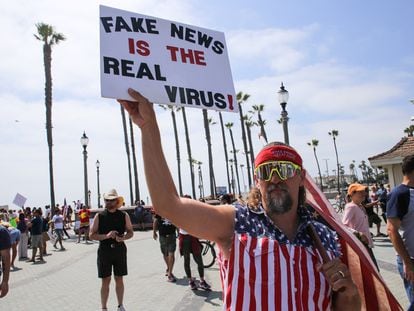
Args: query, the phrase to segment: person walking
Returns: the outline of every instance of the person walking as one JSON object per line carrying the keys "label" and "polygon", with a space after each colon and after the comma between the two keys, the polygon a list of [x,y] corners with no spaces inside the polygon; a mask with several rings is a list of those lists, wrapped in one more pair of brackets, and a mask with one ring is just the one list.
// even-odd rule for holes
{"label": "person walking", "polygon": [[[389,200],[386,207],[388,220],[387,225],[387,230],[388,234],[397,254],[397,264],[410,304],[409,310],[414,310],[414,155],[410,155],[403,158],[402,167],[403,179],[401,184],[393,189],[390,194]],[[400,233],[402,230],[402,236]]]}
{"label": "person walking", "polygon": [[[161,252],[166,265],[166,274],[168,282],[177,282],[176,278],[173,273],[173,269],[175,261],[175,257],[177,233],[178,229],[167,219],[163,218],[159,215],[155,215],[153,223],[153,239],[155,240],[159,239],[160,247]],[[160,236],[156,235],[158,230],[159,235]]]}
{"label": "person walking", "polygon": [[87,243],[89,238],[90,215],[90,211],[85,204],[79,212],[79,216],[80,226],[78,230],[78,239],[77,243],[80,243],[81,236],[83,233],[84,237],[85,243]]}
{"label": "person walking", "polygon": [[30,260],[27,261],[30,262],[35,262],[36,252],[37,254],[37,249],[39,249],[39,260],[44,263],[43,254],[42,232],[43,225],[43,221],[41,216],[40,207],[39,209],[35,209],[33,212],[33,217],[29,225],[30,230],[31,234],[31,240],[32,256]]}
{"label": "person walking", "polygon": [[[159,129],[152,103],[137,91],[129,89],[128,93],[135,101],[118,100],[128,112],[132,121],[140,127],[143,156],[147,184],[156,213],[171,220],[174,224],[195,236],[204,238],[216,242],[220,249],[219,260],[223,294],[224,309],[266,309],[270,306],[277,310],[293,305],[296,308],[310,309],[359,310],[361,306],[361,299],[347,267],[339,258],[340,250],[336,240],[336,233],[312,218],[305,207],[306,192],[304,187],[305,177],[301,156],[290,146],[280,143],[272,143],[265,146],[256,157],[254,164],[256,186],[260,189],[264,214],[251,213],[249,208],[238,204],[213,206],[194,200],[179,197],[163,153]],[[306,232],[310,223],[320,235],[329,260],[321,264],[311,237]],[[309,289],[314,289],[313,294],[309,296]]]}
{"label": "person walking", "polygon": [[368,219],[368,215],[366,210],[362,203],[366,198],[366,186],[362,185],[358,183],[354,183],[349,185],[347,194],[351,201],[345,205],[344,212],[342,220],[343,224],[349,228],[359,240],[363,243],[369,254],[378,271],[379,269],[376,259],[372,250],[374,246],[373,240],[370,233]]}
{"label": "person walking", "polygon": [[18,228],[21,233],[20,242],[18,245],[18,253],[19,259],[27,259],[28,255],[28,221],[23,212],[19,212],[19,221],[17,225],[17,230]]}
{"label": "person walking", "polygon": [[55,240],[53,245],[56,250],[57,248],[57,243],[59,242],[61,251],[62,250],[65,250],[62,243],[63,238],[64,222],[64,218],[62,214],[61,210],[57,210],[55,215],[52,218],[51,222],[53,225],[56,235],[56,240]]}
{"label": "person walking", "polygon": [[90,234],[91,239],[99,241],[99,246],[97,254],[97,259],[98,277],[101,278],[101,304],[102,310],[107,310],[107,303],[109,295],[109,287],[113,270],[115,282],[115,288],[118,304],[117,311],[126,311],[123,305],[124,289],[123,276],[127,275],[127,249],[124,241],[133,237],[133,230],[131,221],[128,214],[118,209],[123,204],[123,198],[119,195],[115,189],[112,189],[104,195],[105,210],[96,214],[94,218]]}

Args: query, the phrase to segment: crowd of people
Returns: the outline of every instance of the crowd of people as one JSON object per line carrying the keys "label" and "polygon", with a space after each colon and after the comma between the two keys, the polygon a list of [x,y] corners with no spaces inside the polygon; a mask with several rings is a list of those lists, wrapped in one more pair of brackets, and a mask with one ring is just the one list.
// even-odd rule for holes
{"label": "crowd of people", "polygon": [[[295,149],[288,145],[276,142],[264,146],[256,157],[254,163],[255,187],[251,189],[246,202],[240,196],[236,200],[227,195],[222,197],[218,206],[213,206],[199,200],[179,196],[168,168],[162,149],[160,135],[154,111],[148,100],[139,93],[130,89],[129,93],[135,101],[119,101],[129,113],[132,121],[141,128],[144,165],[147,183],[156,215],[153,225],[153,239],[159,239],[160,248],[166,268],[165,273],[168,282],[176,282],[173,270],[178,237],[180,254],[184,257],[184,268],[191,290],[199,288],[209,290],[210,286],[204,278],[204,269],[198,237],[215,242],[219,250],[220,277],[222,284],[224,308],[234,310],[274,308],[280,310],[292,304],[299,308],[308,309],[359,310],[369,297],[362,296],[348,266],[342,258],[343,254],[338,239],[338,233],[325,222],[315,217],[307,206],[305,184],[306,174],[301,156]],[[414,308],[414,225],[414,155],[403,159],[402,169],[404,177],[402,184],[389,193],[383,185],[371,186],[371,193],[365,184],[353,183],[347,189],[348,200],[342,216],[343,225],[358,238],[366,248],[375,266],[379,270],[372,248],[374,237],[388,237],[380,229],[381,220],[387,222],[387,232],[397,253],[397,263],[411,304],[410,308]],[[86,232],[90,230],[90,238],[99,241],[97,260],[98,276],[101,280],[101,310],[107,310],[110,283],[113,273],[119,311],[124,311],[123,301],[124,289],[123,277],[127,274],[127,257],[125,241],[134,235],[129,214],[119,210],[123,200],[114,189],[104,195],[105,209],[94,216],[93,227],[89,228],[89,213],[86,208],[79,211],[79,216],[88,220],[79,226]],[[40,262],[46,252],[44,234],[48,232],[47,225],[52,224],[59,232],[53,246],[64,248],[62,243],[65,219],[59,212],[43,221],[42,210],[36,209],[28,216],[23,214],[23,231],[30,232],[29,238],[32,251],[30,261],[34,262],[38,248]],[[0,229],[0,245],[13,245],[11,230],[6,234]],[[14,266],[13,256],[3,255],[4,246],[0,246],[3,267]],[[191,254],[196,263],[200,281],[198,285],[191,272],[190,261]],[[3,273],[0,296],[7,294],[9,273]],[[22,240],[22,231],[17,228],[21,221],[16,221],[17,241]],[[370,228],[374,223],[377,228],[376,236],[371,235]],[[394,298],[389,291],[386,299]]]}

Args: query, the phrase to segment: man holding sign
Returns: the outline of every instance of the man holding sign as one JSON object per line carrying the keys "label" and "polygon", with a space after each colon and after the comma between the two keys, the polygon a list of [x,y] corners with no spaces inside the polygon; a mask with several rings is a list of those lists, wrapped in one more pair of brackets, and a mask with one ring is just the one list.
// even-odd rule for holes
{"label": "man holding sign", "polygon": [[[164,156],[162,149],[159,129],[152,105],[146,98],[130,88],[128,92],[134,101],[119,100],[129,113],[132,121],[140,127],[142,134],[142,146],[145,172],[147,183],[156,213],[171,220],[175,225],[198,237],[215,241],[220,249],[220,267],[225,309],[239,310],[250,309],[270,309],[283,310],[294,304],[298,309],[343,310],[359,310],[361,303],[359,294],[346,265],[337,258],[340,254],[340,249],[336,241],[336,233],[320,223],[312,219],[304,207],[305,200],[304,183],[305,173],[300,155],[290,146],[275,143],[265,146],[258,154],[255,161],[255,179],[262,196],[262,204],[265,214],[252,213],[247,207],[239,205],[227,205],[213,206],[197,201],[179,197]],[[316,228],[326,253],[314,247],[314,242],[306,230],[309,224]],[[320,257],[325,258],[322,264]]]}

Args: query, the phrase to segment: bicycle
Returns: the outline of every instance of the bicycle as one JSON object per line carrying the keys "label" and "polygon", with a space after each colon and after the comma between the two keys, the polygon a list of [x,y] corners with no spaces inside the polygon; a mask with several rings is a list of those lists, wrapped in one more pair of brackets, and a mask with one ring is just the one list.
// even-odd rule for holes
{"label": "bicycle", "polygon": [[214,247],[215,245],[215,243],[208,240],[202,240],[200,241],[202,248],[203,264],[204,268],[208,268],[212,266],[215,262],[216,258],[216,252]]}
{"label": "bicycle", "polygon": [[343,193],[341,194],[336,196],[335,201],[336,202],[332,203],[332,206],[337,213],[342,213],[344,209],[346,202],[345,194]]}

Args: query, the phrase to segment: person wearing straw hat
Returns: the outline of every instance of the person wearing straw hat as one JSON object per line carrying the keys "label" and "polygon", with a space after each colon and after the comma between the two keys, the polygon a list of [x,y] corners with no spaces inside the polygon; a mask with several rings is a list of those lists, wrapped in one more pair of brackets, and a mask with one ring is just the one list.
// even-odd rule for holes
{"label": "person wearing straw hat", "polygon": [[[295,149],[282,143],[270,143],[260,151],[255,160],[255,182],[262,195],[261,205],[266,213],[252,213],[248,207],[239,204],[212,206],[202,202],[180,197],[175,186],[163,153],[159,129],[152,103],[137,91],[129,88],[128,93],[135,101],[118,100],[130,115],[131,119],[141,130],[142,151],[147,184],[156,213],[171,220],[174,224],[195,236],[216,242],[220,249],[219,260],[223,294],[223,307],[227,310],[267,309],[286,310],[293,305],[296,309],[343,310],[360,310],[361,300],[347,266],[338,259],[340,250],[336,240],[336,233],[321,223],[311,218],[303,207],[305,200],[304,180],[306,176],[302,164],[302,159]],[[307,233],[307,228],[310,223],[315,227],[321,241],[317,244]],[[326,249],[325,253],[321,251],[320,243]],[[324,264],[321,263],[320,257],[324,257]]]}
{"label": "person wearing straw hat", "polygon": [[102,310],[107,310],[107,304],[109,293],[109,287],[113,269],[115,282],[115,289],[118,302],[118,311],[125,311],[123,304],[124,289],[123,276],[127,274],[127,249],[124,241],[133,237],[133,230],[130,218],[128,214],[118,209],[123,203],[123,197],[118,195],[116,189],[112,189],[103,195],[105,204],[105,208],[103,212],[97,213],[94,218],[90,236],[91,239],[99,241],[99,246],[97,254],[98,277],[102,279],[101,288],[101,300]]}

